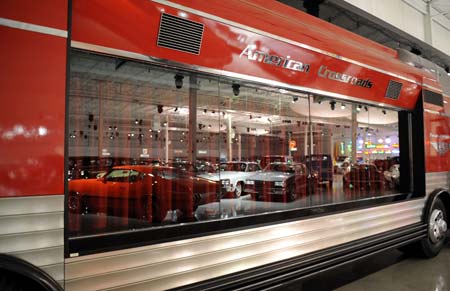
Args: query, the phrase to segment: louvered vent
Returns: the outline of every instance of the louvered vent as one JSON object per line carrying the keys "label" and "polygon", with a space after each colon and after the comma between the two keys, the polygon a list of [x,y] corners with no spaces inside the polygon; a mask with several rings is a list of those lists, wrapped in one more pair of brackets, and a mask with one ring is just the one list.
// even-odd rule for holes
{"label": "louvered vent", "polygon": [[443,100],[443,95],[432,91],[427,90],[423,90],[423,92],[424,102],[432,104],[439,106],[443,106],[444,105]]}
{"label": "louvered vent", "polygon": [[402,83],[391,80],[390,79],[386,92],[385,97],[397,100],[399,97],[402,87]]}
{"label": "louvered vent", "polygon": [[200,52],[204,28],[203,24],[191,21],[186,19],[163,13],[161,17],[161,22],[158,36],[157,45],[163,47],[181,51],[198,55]]}

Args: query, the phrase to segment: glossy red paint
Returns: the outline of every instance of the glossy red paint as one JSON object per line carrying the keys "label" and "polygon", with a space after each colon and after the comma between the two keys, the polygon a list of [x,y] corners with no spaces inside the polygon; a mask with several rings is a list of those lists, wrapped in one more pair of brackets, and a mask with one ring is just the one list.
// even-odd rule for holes
{"label": "glossy red paint", "polygon": [[65,100],[66,50],[66,39],[27,31],[0,26],[0,60],[3,72],[0,76],[0,97],[2,104],[2,113],[0,117],[0,197],[57,194],[62,194],[64,190],[64,144]]}
{"label": "glossy red paint", "polygon": [[425,150],[426,172],[446,172],[450,171],[450,117],[426,112],[424,112]]}
{"label": "glossy red paint", "polygon": [[[420,92],[420,85],[397,78],[375,70],[299,46],[299,43],[332,53],[403,77],[420,84],[424,78],[433,79],[431,75],[403,63],[396,59],[396,52],[296,10],[275,2],[271,3],[270,9],[266,8],[262,1],[210,1],[208,6],[199,0],[191,1],[171,1],[189,7],[185,9],[179,9],[148,1],[133,0],[129,1],[114,0],[107,3],[99,0],[73,0],[73,40],[141,54],[191,65],[221,70],[303,87],[359,98],[377,103],[386,104],[410,109],[414,107]],[[161,11],[178,16],[182,11],[188,19],[205,24],[205,30],[200,55],[195,55],[156,46]],[[255,45],[256,49],[265,53],[299,61],[310,66],[308,73],[285,69],[262,62],[252,61],[241,54],[248,45]],[[356,77],[364,80],[369,79],[373,84],[372,88],[361,87],[319,76],[320,66],[325,66],[332,71]],[[272,34],[265,36],[189,12],[188,9],[195,9],[231,21]],[[399,100],[394,100],[384,97],[390,79],[403,84]],[[296,42],[295,44],[285,42],[274,35]],[[242,17],[242,15],[251,15],[251,17]]]}
{"label": "glossy red paint", "polygon": [[0,17],[28,23],[40,25],[58,29],[67,30],[68,4],[68,0],[42,0],[38,1],[32,0],[2,0],[0,3]]}

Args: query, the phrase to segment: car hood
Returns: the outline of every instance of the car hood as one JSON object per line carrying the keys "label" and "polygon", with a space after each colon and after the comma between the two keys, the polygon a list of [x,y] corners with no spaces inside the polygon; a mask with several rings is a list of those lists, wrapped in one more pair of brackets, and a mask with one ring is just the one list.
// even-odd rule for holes
{"label": "car hood", "polygon": [[207,179],[215,181],[223,180],[224,179],[228,179],[233,180],[239,178],[245,178],[255,174],[254,172],[250,172],[230,171],[222,171],[224,172],[216,173],[207,173],[199,175],[197,176]]}
{"label": "car hood", "polygon": [[294,176],[294,174],[282,172],[272,171],[270,172],[263,172],[252,175],[247,178],[247,180],[264,181],[280,181],[288,179],[290,177]]}

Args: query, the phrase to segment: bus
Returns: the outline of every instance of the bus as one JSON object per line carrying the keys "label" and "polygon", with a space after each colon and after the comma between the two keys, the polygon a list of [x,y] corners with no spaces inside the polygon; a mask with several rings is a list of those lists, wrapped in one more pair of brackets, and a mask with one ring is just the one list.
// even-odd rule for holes
{"label": "bus", "polygon": [[[324,271],[393,248],[433,258],[445,245],[450,204],[450,78],[442,68],[404,50],[388,48],[275,1],[249,0],[212,1],[152,0],[47,0],[37,1],[17,0],[0,2],[1,115],[0,120],[0,289],[5,290],[219,290],[272,290]],[[349,165],[335,172],[332,166],[340,156],[349,156]],[[311,167],[311,157],[327,157],[327,167]],[[268,156],[289,157],[289,163],[281,159],[262,167],[261,162]],[[240,167],[225,170],[220,163],[241,162]],[[323,184],[322,172],[329,173]]]}

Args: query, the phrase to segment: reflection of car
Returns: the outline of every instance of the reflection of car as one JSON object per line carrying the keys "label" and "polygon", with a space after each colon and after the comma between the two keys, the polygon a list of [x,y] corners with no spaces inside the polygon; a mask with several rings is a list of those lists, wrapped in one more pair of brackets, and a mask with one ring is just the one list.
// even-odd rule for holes
{"label": "reflection of car", "polygon": [[229,162],[221,163],[219,168],[220,172],[215,174],[209,173],[198,175],[203,178],[210,179],[216,181],[220,180],[227,184],[226,190],[229,194],[231,192],[235,198],[239,198],[241,195],[244,187],[245,179],[252,175],[256,172],[262,170],[258,163],[254,162],[234,162]]}
{"label": "reflection of car", "polygon": [[359,165],[353,164],[350,171],[343,176],[343,185],[345,189],[364,190],[384,190],[385,182],[384,176],[382,172],[378,170],[376,166],[372,164],[363,164]]}
{"label": "reflection of car", "polygon": [[261,161],[261,165],[262,167],[266,167],[268,164],[277,162],[278,163],[286,163],[291,164],[293,163],[293,159],[292,156],[280,155],[265,155]]}
{"label": "reflection of car", "polygon": [[335,165],[334,172],[338,174],[345,174],[349,169],[351,162],[351,158],[346,156],[338,156],[336,160]]}
{"label": "reflection of car", "polygon": [[317,176],[319,183],[328,183],[331,189],[333,181],[333,167],[332,160],[330,155],[315,154],[310,156],[306,156],[304,159],[304,163],[308,168],[312,175]]}
{"label": "reflection of car", "polygon": [[288,163],[271,163],[261,172],[253,175],[246,179],[245,186],[245,193],[249,193],[258,200],[268,201],[272,200],[293,201],[306,194],[308,181],[307,180],[307,169],[304,164],[296,163],[292,164]]}
{"label": "reflection of car", "polygon": [[391,166],[388,171],[384,171],[384,176],[385,178],[388,182],[391,188],[395,188],[399,186],[400,182],[400,166],[399,164],[395,164]]}
{"label": "reflection of car", "polygon": [[[158,166],[127,165],[115,167],[102,177],[95,179],[83,179],[69,181],[69,210],[73,213],[105,213],[111,216],[117,216],[125,218],[133,218],[145,220],[149,222],[156,221],[167,221],[190,220],[194,218],[193,214],[198,205],[217,201],[220,197],[220,185],[216,182],[193,176],[189,172],[171,167]],[[177,217],[169,216],[177,211]]]}

